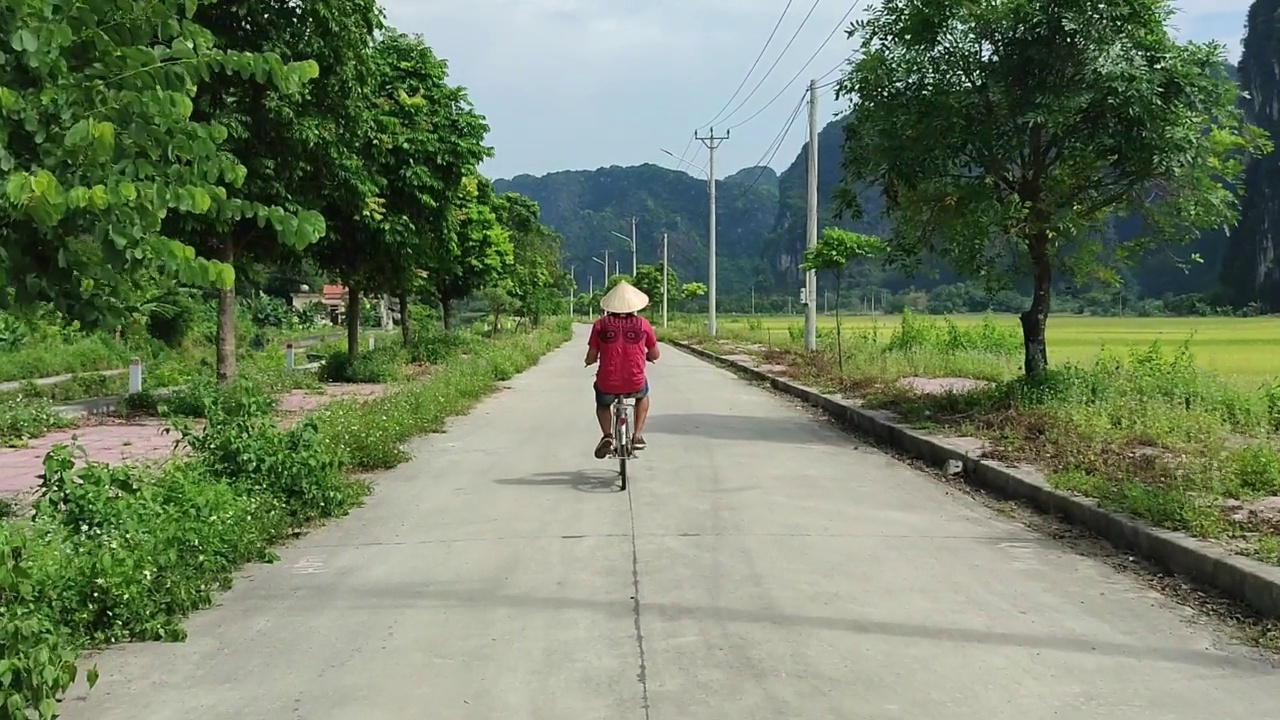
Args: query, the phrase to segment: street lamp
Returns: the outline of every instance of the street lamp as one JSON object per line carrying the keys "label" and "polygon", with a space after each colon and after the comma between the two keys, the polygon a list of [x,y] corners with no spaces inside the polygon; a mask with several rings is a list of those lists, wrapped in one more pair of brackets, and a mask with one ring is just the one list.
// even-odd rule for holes
{"label": "street lamp", "polygon": [[569,291],[569,310],[571,319],[574,318],[574,305],[576,290],[576,265],[570,265],[571,283],[571,287]]}
{"label": "street lamp", "polygon": [[706,171],[701,168],[699,168],[688,161],[663,148],[658,148],[661,152],[677,160],[677,162],[686,165],[692,170],[696,170],[700,173],[706,176]]}
{"label": "street lamp", "polygon": [[604,287],[607,288],[608,280],[608,253],[606,249],[604,259],[593,257],[590,259],[602,265],[603,271]]}
{"label": "street lamp", "polygon": [[635,277],[637,270],[637,261],[636,244],[634,236],[629,238],[622,234],[614,231],[610,231],[613,235],[622,239],[630,244],[632,255],[632,277]]}

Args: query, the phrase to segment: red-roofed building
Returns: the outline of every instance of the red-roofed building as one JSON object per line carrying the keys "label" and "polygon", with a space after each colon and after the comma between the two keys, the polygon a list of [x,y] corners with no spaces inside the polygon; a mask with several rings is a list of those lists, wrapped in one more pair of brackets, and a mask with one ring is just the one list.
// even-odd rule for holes
{"label": "red-roofed building", "polygon": [[304,309],[316,302],[321,302],[327,307],[329,320],[332,324],[340,325],[344,322],[348,291],[344,285],[323,285],[320,293],[298,293],[293,296],[293,304],[295,308]]}

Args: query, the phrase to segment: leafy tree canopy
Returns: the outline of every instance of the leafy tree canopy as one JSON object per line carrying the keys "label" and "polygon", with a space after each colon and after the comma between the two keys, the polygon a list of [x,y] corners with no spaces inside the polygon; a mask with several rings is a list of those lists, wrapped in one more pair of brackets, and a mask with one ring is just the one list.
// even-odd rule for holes
{"label": "leafy tree canopy", "polygon": [[[855,99],[842,146],[845,185],[840,198],[843,209],[858,211],[857,186],[881,186],[892,228],[886,239],[889,261],[909,267],[934,253],[960,272],[998,290],[1029,274],[1034,280],[1033,302],[1023,317],[1027,374],[1037,374],[1047,367],[1044,333],[1053,274],[1114,279],[1116,270],[1156,243],[1189,241],[1199,230],[1233,222],[1238,208],[1234,195],[1221,181],[1237,182],[1246,156],[1267,150],[1265,138],[1237,110],[1238,89],[1223,72],[1224,48],[1216,43],[1177,43],[1166,26],[1174,11],[1168,0],[976,0],[964,3],[937,3],[930,0],[886,0],[850,29],[858,55],[836,87],[840,97]],[[1146,233],[1122,243],[1104,243],[1107,218],[1118,213],[1141,215]]]}
{"label": "leafy tree canopy", "polygon": [[192,120],[195,84],[221,73],[236,73],[247,89],[263,84],[293,93],[319,72],[315,62],[285,63],[276,55],[224,51],[215,47],[214,36],[192,20],[198,2],[172,0],[122,5],[112,0],[88,0],[71,4],[47,0],[15,0],[0,7],[0,32],[8,43],[0,53],[0,171],[5,175],[0,234],[0,282],[14,290],[0,300],[7,308],[49,301],[62,311],[92,318],[112,306],[108,299],[139,274],[161,269],[189,283],[228,287],[235,277],[231,266],[199,258],[191,244],[162,232],[162,221],[169,213],[186,213],[272,225],[286,242],[303,246],[325,231],[320,215],[246,201],[235,192],[244,183],[246,168],[220,147],[228,133],[222,125]]}

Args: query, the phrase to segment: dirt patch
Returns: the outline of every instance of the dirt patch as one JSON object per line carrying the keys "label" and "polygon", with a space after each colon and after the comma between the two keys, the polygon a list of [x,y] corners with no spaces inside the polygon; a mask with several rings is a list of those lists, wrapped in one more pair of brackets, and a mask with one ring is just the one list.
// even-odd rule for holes
{"label": "dirt patch", "polygon": [[1233,521],[1257,530],[1267,532],[1280,532],[1280,497],[1266,497],[1260,499],[1248,501],[1230,500],[1225,501],[1223,505],[1224,512]]}
{"label": "dirt patch", "polygon": [[897,381],[898,386],[926,395],[942,395],[950,393],[965,393],[991,386],[990,382],[977,379],[952,377],[936,378],[911,376],[902,378]]}

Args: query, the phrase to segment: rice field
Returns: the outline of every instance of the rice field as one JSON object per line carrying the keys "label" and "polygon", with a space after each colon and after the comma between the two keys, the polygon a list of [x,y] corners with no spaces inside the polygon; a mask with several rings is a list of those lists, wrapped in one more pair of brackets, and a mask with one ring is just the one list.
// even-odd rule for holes
{"label": "rice field", "polygon": [[[1123,352],[1157,343],[1171,349],[1188,342],[1198,365],[1242,385],[1258,385],[1280,379],[1280,316],[1249,318],[1213,317],[1178,318],[1096,317],[1072,315],[1050,316],[1047,328],[1050,362],[1091,361],[1105,348]],[[720,315],[717,334],[780,346],[795,343],[793,328],[803,328],[803,315]],[[841,319],[846,333],[875,333],[879,340],[886,341],[900,322],[900,316],[851,315]],[[706,316],[686,316],[672,322],[687,329],[701,327]],[[981,322],[984,315],[975,314],[947,316],[958,324]],[[1013,315],[991,315],[999,323],[1018,329],[1018,318]],[[819,316],[819,326],[834,327],[834,316]]]}

